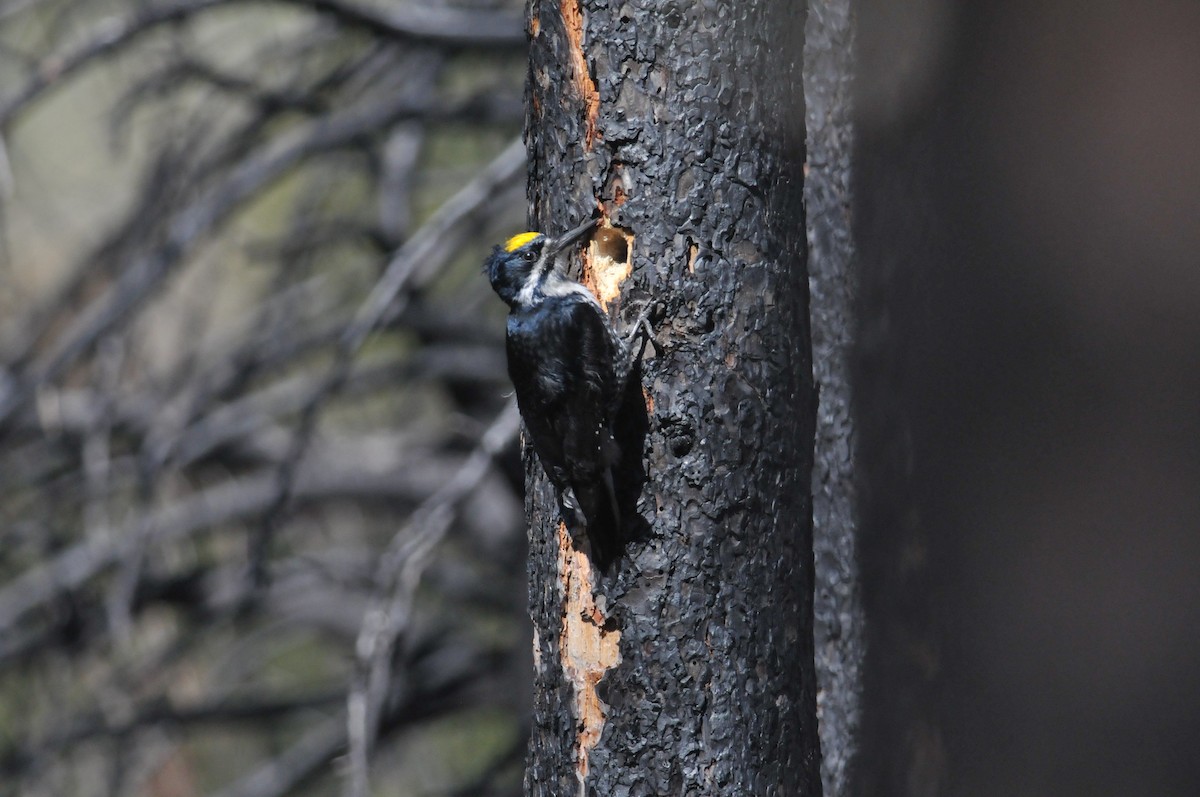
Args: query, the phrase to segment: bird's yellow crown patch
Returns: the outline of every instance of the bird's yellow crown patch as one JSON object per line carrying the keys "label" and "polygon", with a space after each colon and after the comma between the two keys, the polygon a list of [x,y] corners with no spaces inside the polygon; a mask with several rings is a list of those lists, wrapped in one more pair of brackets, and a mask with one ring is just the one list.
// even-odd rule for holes
{"label": "bird's yellow crown patch", "polygon": [[505,252],[512,253],[523,246],[541,235],[539,232],[524,232],[510,238],[505,242],[504,247]]}

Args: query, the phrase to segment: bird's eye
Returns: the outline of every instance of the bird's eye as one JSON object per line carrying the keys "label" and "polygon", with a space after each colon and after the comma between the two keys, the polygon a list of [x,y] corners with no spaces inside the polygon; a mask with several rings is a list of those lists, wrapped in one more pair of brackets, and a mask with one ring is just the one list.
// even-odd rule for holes
{"label": "bird's eye", "polygon": [[524,259],[531,262],[535,260],[535,254],[532,250],[528,250],[523,254]]}

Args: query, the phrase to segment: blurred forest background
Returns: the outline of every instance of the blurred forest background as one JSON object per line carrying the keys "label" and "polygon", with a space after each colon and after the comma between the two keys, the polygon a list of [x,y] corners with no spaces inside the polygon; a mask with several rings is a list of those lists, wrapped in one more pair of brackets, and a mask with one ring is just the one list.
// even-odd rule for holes
{"label": "blurred forest background", "polygon": [[[501,343],[503,310],[477,269],[492,243],[526,224],[525,153],[520,140],[526,46],[521,3],[360,0],[0,0],[0,795],[326,795],[519,795],[531,684],[520,466]],[[814,359],[821,388],[814,501],[816,647],[827,794],[1197,794],[1200,520],[1200,147],[1200,12],[1191,0],[1154,0],[1148,4],[859,0],[809,3],[807,174]],[[860,585],[870,633],[859,734]],[[857,792],[844,787],[861,736]]]}
{"label": "blurred forest background", "polygon": [[529,683],[521,478],[501,343],[503,308],[477,273],[490,244],[526,222],[522,89],[526,69],[523,9],[517,1],[449,6],[340,0],[5,0],[0,3],[0,745],[0,794],[185,796],[367,793],[366,768],[394,794],[519,794]]}

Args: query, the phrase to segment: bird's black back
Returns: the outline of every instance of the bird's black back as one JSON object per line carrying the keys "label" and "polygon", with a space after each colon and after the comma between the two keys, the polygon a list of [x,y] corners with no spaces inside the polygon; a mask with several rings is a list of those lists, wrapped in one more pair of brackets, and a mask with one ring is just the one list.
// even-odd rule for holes
{"label": "bird's black back", "polygon": [[619,387],[613,366],[619,355],[615,341],[598,305],[575,292],[562,296],[550,296],[532,307],[513,309],[507,323],[507,348],[509,372],[531,441],[548,474],[560,490],[582,481],[596,481],[613,463],[611,424]]}

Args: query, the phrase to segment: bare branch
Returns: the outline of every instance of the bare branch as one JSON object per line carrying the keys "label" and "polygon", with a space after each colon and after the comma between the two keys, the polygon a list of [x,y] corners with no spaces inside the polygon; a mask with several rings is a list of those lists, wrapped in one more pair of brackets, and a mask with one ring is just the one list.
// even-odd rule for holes
{"label": "bare branch", "polygon": [[43,61],[32,77],[15,96],[0,104],[0,130],[7,130],[16,115],[48,89],[71,77],[93,61],[118,51],[133,40],[159,26],[186,18],[211,8],[229,3],[235,0],[178,0],[172,3],[155,7],[144,7],[135,17],[122,21],[111,20],[90,40],[70,54],[49,57]]}
{"label": "bare branch", "polygon": [[408,4],[384,10],[342,0],[285,0],[295,5],[303,6],[332,15],[344,22],[358,25],[385,37],[418,41],[453,47],[523,49],[526,43],[523,20],[520,15],[509,11],[496,11],[480,8],[464,9],[433,5],[423,6]]}
{"label": "bare branch", "polygon": [[[377,105],[308,125],[283,139],[282,143],[241,164],[227,179],[191,206],[171,224],[165,245],[136,261],[122,273],[117,283],[81,315],[29,379],[0,395],[0,424],[40,385],[56,376],[100,337],[128,316],[129,311],[159,285],[176,263],[201,241],[204,235],[223,222],[250,197],[284,175],[299,162],[317,152],[345,146],[364,135],[404,118],[438,116],[436,103],[406,101]],[[447,243],[430,239],[436,229],[459,225],[499,187],[498,179],[510,174],[524,162],[510,155],[516,150],[511,145],[497,164],[457,196],[469,194],[472,201],[453,205],[446,214],[439,216],[427,235],[413,237],[423,248],[406,245],[389,266],[388,273],[347,335],[358,345],[384,311],[378,304],[383,297],[392,298],[407,278],[405,270],[416,266],[415,255],[427,252],[443,255]],[[474,101],[462,104],[451,113],[471,113]],[[425,262],[438,263],[436,256]]]}
{"label": "bare branch", "polygon": [[[286,3],[324,13],[344,22],[390,38],[451,47],[518,49],[525,47],[523,24],[519,16],[511,13],[410,6],[384,11],[340,0],[279,0]],[[94,61],[119,51],[135,39],[162,25],[183,20],[218,6],[242,2],[246,0],[178,0],[159,6],[147,6],[129,20],[109,22],[92,39],[71,53],[46,58],[18,93],[0,105],[0,131],[7,130],[15,116],[49,89],[69,78]]]}
{"label": "bare branch", "polygon": [[[325,460],[315,455],[295,479],[294,495],[298,500],[325,499],[336,497],[415,503],[437,490],[458,469],[455,463],[430,457],[416,464],[371,463],[361,450]],[[0,589],[0,627],[12,628],[34,610],[62,593],[76,589],[105,569],[120,561],[130,540],[138,540],[135,527],[115,531],[102,538],[91,538],[67,549],[45,563],[29,569]],[[278,484],[273,471],[228,482],[156,511],[145,522],[155,529],[154,539],[157,544],[169,543],[220,524],[247,519],[267,510],[277,499]]]}
{"label": "bare branch", "polygon": [[446,485],[423,503],[406,526],[396,533],[382,559],[376,577],[376,595],[365,615],[356,645],[358,669],[347,703],[349,749],[349,774],[345,792],[348,797],[366,797],[369,785],[368,767],[380,713],[385,698],[391,687],[391,661],[398,640],[410,622],[413,598],[432,553],[445,535],[457,513],[458,504],[476,489],[495,456],[514,440],[520,427],[520,417],[514,400],[509,403],[488,430],[470,458]]}
{"label": "bare branch", "polygon": [[323,383],[302,412],[291,450],[279,472],[278,500],[268,512],[258,535],[252,541],[250,554],[252,572],[256,581],[261,582],[265,574],[263,563],[280,514],[290,499],[296,471],[304,459],[322,405],[340,389],[349,374],[354,355],[362,346],[371,332],[383,321],[387,312],[398,313],[406,303],[396,299],[409,282],[427,280],[461,243],[451,234],[476,216],[493,196],[512,186],[515,173],[524,165],[524,147],[519,138],[508,145],[478,176],[446,202],[393,256],[382,276],[340,338],[335,360],[327,372]]}
{"label": "bare branch", "polygon": [[[51,793],[86,775],[98,795],[160,790],[159,778],[202,778],[234,794],[273,796],[334,773],[340,756],[377,776],[398,757],[367,761],[373,750],[455,712],[500,708],[519,738],[524,657],[514,646],[522,620],[520,479],[513,444],[518,422],[507,393],[500,308],[475,266],[486,239],[521,215],[525,149],[513,136],[523,119],[518,58],[526,45],[520,10],[509,0],[485,8],[335,0],[0,0],[0,39],[20,44],[0,51],[12,73],[0,102],[0,143],[22,182],[4,201],[3,224],[35,223],[2,242],[15,279],[0,284],[0,569],[0,710],[35,716],[27,734],[0,741],[0,778],[22,793]],[[115,154],[102,174],[51,138],[25,134],[58,113],[109,139]],[[260,753],[235,773],[206,771],[193,750],[231,731],[253,738]],[[78,199],[57,182],[68,167],[112,194],[112,206],[76,212]],[[498,771],[506,784],[515,748],[466,767],[481,779],[455,778],[445,788],[487,789]],[[297,646],[322,664],[295,670],[283,663]],[[59,218],[70,215],[71,234],[44,246]],[[53,96],[55,87],[104,87]]]}

